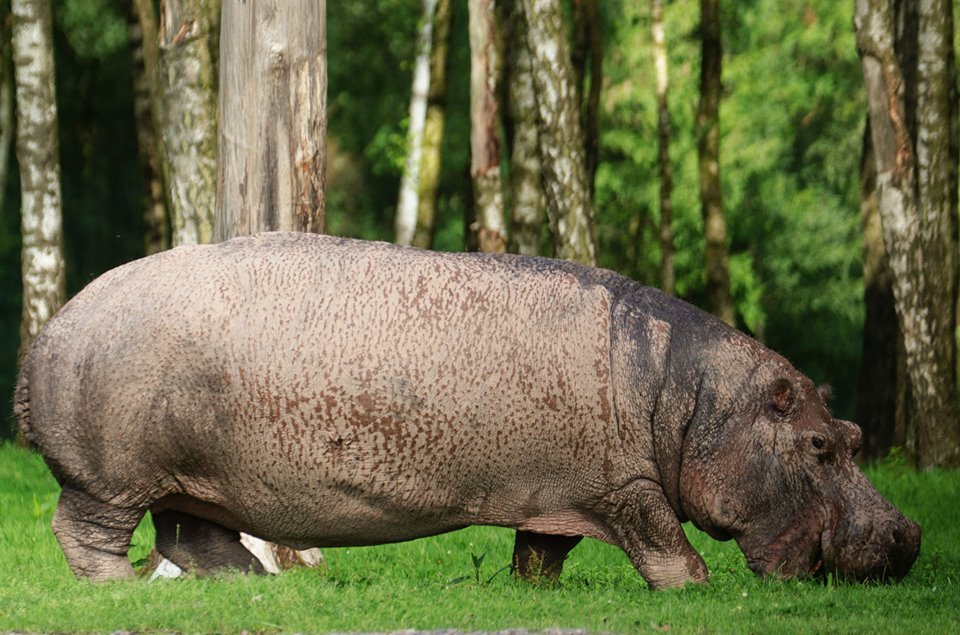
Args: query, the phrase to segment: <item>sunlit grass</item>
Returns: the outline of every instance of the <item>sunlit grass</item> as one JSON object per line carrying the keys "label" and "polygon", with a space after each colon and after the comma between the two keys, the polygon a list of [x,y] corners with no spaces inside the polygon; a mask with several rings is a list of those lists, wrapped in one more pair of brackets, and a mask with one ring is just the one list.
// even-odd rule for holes
{"label": "sunlit grass", "polygon": [[[457,628],[462,630],[565,627],[611,632],[772,632],[864,632],[943,633],[960,631],[960,473],[934,472],[916,473],[896,463],[867,471],[879,488],[924,528],[924,546],[915,568],[902,583],[884,585],[760,580],[750,573],[734,543],[719,543],[692,529],[689,536],[712,570],[710,586],[651,593],[620,550],[588,539],[572,552],[559,586],[540,587],[517,581],[501,569],[510,559],[513,532],[495,528],[476,528],[393,546],[323,550],[329,566],[315,570],[294,570],[275,577],[228,576],[220,579],[138,580],[96,585],[74,580],[49,528],[58,488],[38,456],[4,445],[0,453],[0,631],[51,632],[173,631],[178,632],[319,632]],[[146,521],[136,533],[130,559],[143,560],[152,546],[152,529]],[[477,585],[472,556],[484,556]]]}

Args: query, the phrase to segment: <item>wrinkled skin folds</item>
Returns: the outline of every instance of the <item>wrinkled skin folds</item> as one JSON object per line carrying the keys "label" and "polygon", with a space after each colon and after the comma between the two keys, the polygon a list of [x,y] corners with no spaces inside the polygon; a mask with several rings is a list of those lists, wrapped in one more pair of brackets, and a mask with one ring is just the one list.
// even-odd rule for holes
{"label": "wrinkled skin folds", "polygon": [[653,589],[707,581],[707,568],[685,538],[681,523],[690,521],[716,538],[736,540],[756,574],[789,577],[831,572],[857,579],[897,579],[907,574],[920,549],[920,530],[877,492],[852,461],[861,439],[857,426],[832,418],[822,394],[782,357],[689,305],[607,271],[542,258],[434,253],[384,244],[302,234],[271,233],[211,245],[179,248],[124,265],[101,276],[70,301],[35,340],[22,365],[13,405],[23,434],[41,453],[63,489],[52,526],[75,575],[100,580],[133,576],[127,553],[134,528],[148,510],[154,515],[159,551],[177,565],[202,575],[229,569],[260,572],[259,564],[239,541],[239,531],[296,548],[376,544],[419,538],[479,523],[517,529],[513,567],[519,576],[557,578],[568,552],[585,536],[618,545]]}

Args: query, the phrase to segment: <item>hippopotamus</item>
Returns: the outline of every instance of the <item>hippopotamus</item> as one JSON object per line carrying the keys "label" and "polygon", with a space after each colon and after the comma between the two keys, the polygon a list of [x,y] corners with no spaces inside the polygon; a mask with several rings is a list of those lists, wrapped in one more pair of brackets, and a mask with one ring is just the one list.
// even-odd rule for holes
{"label": "hippopotamus", "polygon": [[833,417],[819,389],[783,357],[693,306],[610,271],[539,257],[432,252],[382,243],[299,233],[268,233],[210,245],[181,247],[119,266],[90,283],[47,324],[24,356],[13,403],[22,433],[43,456],[62,489],[51,526],[75,575],[100,580],[134,576],[127,554],[133,530],[150,510],[160,553],[182,568],[205,574],[232,568],[259,571],[260,565],[239,541],[239,531],[294,548],[370,545],[409,540],[480,524],[516,529],[513,567],[521,577],[558,576],[568,552],[585,536],[620,546],[652,589],[708,581],[708,570],[682,530],[687,521],[719,540],[735,539],[754,573],[785,578],[829,572],[855,579],[898,579],[908,572],[920,549],[920,529],[877,492],[853,462],[862,438],[856,425]]}

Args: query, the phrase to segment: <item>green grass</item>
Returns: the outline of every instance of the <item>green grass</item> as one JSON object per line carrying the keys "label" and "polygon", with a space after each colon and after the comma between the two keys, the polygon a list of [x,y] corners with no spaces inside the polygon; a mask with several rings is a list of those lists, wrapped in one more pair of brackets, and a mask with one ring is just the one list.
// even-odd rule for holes
{"label": "green grass", "polygon": [[[960,633],[960,472],[913,472],[893,462],[867,472],[885,494],[925,529],[920,559],[904,582],[884,585],[760,580],[748,571],[735,544],[717,542],[692,529],[689,535],[711,570],[711,585],[652,594],[619,549],[587,539],[571,553],[560,584],[549,589],[520,582],[498,569],[509,562],[513,532],[495,528],[476,528],[402,544],[377,547],[323,550],[329,566],[316,570],[294,570],[275,577],[229,576],[220,579],[138,580],[95,585],[73,578],[49,528],[58,489],[39,456],[5,445],[0,446],[0,631],[72,633],[126,631],[197,632],[308,632],[458,628],[462,630],[565,627],[611,632],[888,633]],[[137,532],[131,556],[135,562],[145,556],[151,547],[152,529],[146,521]],[[477,585],[471,555],[485,555]]]}

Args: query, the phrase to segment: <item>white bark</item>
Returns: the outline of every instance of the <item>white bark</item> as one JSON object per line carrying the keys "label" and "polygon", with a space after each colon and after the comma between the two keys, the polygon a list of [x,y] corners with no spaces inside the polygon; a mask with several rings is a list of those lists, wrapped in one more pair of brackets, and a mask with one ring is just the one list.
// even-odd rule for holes
{"label": "white bark", "polygon": [[419,202],[419,178],[422,164],[424,131],[426,119],[428,95],[430,86],[430,60],[433,26],[437,0],[422,0],[422,8],[423,14],[414,68],[409,115],[407,146],[408,150],[400,186],[400,193],[395,222],[396,240],[398,244],[408,245],[412,243],[416,227]]}
{"label": "white bark", "polygon": [[513,125],[513,133],[510,168],[510,180],[512,211],[512,227],[511,238],[516,252],[523,255],[539,255],[540,231],[545,218],[545,211],[542,203],[541,166],[538,150],[539,138],[537,127],[537,107],[536,92],[533,84],[531,55],[527,46],[526,20],[522,4],[519,0],[514,0],[510,18],[510,55],[512,63],[508,81],[508,106]]}
{"label": "white bark", "polygon": [[[960,465],[960,417],[956,400],[954,327],[957,292],[956,249],[956,199],[951,196],[958,184],[950,148],[955,147],[957,132],[949,116],[955,78],[946,73],[949,64],[940,66],[950,53],[943,33],[953,33],[945,3],[922,2],[921,7],[917,77],[916,149],[913,145],[904,107],[904,76],[895,50],[893,17],[887,0],[856,0],[857,41],[866,85],[877,176],[878,203],[891,270],[897,314],[904,343],[906,369],[915,406],[916,458],[921,467]],[[946,193],[945,203],[937,196]],[[951,183],[945,191],[942,182]]]}
{"label": "white bark", "polygon": [[594,233],[593,207],[587,177],[585,150],[578,98],[562,12],[558,0],[523,0],[527,23],[528,45],[531,55],[538,107],[538,125],[546,207],[558,257],[596,266],[597,248]]}
{"label": "white bark", "polygon": [[162,0],[160,29],[163,126],[163,147],[166,154],[172,232],[171,241],[174,246],[210,242],[213,232],[213,215],[216,192],[217,147],[216,142],[216,80],[211,43],[211,10],[208,0]]}
{"label": "white bark", "polygon": [[11,4],[13,19],[12,41],[17,99],[17,150],[21,176],[21,207],[23,306],[21,329],[21,354],[25,351],[40,329],[61,306],[65,296],[60,178],[51,18],[49,0],[13,0]]}
{"label": "white bark", "polygon": [[326,563],[319,548],[311,548],[303,550],[298,550],[268,542],[241,532],[241,543],[256,556],[268,573],[276,574],[283,570],[296,566],[317,567]]}
{"label": "white bark", "polygon": [[417,220],[413,240],[414,245],[423,248],[431,248],[433,243],[441,163],[441,148],[443,136],[447,86],[447,64],[452,6],[452,0],[438,0],[435,9],[430,57],[430,77],[419,176]]}

